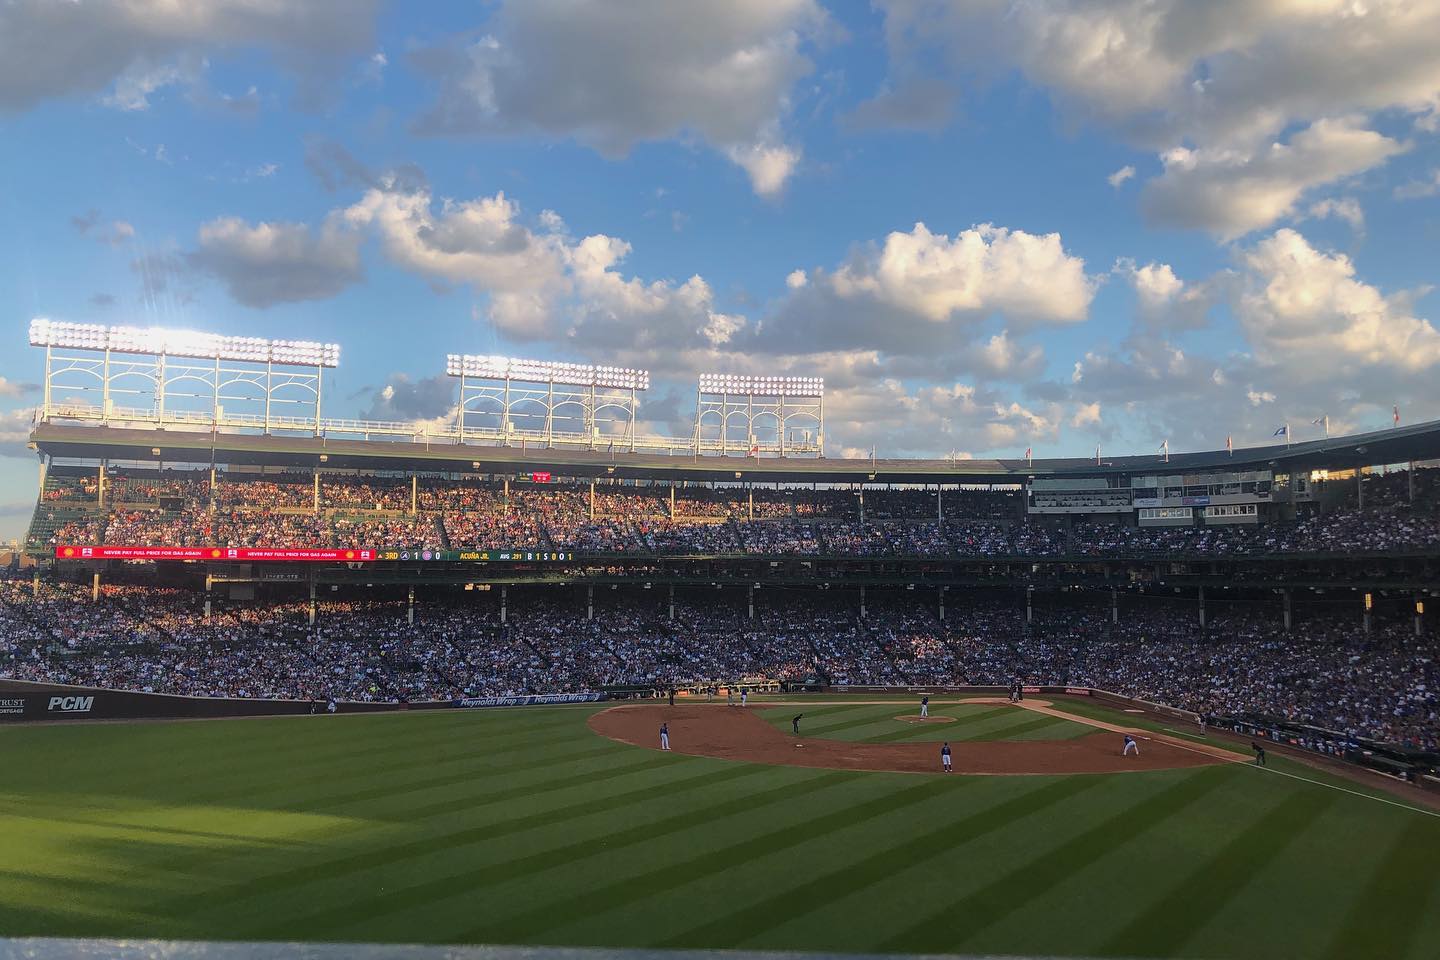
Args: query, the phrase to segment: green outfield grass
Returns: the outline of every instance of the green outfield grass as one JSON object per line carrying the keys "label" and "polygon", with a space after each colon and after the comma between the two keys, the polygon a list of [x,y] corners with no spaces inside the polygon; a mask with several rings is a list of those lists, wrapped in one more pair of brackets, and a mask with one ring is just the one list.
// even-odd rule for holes
{"label": "green outfield grass", "polygon": [[[0,728],[0,933],[202,939],[351,940],[1148,956],[1276,957],[1429,957],[1440,937],[1440,818],[1242,765],[1107,776],[956,777],[831,771],[742,764],[634,748],[591,735],[584,721],[593,708],[566,707],[234,721]],[[805,711],[815,726],[865,720],[827,735],[883,736],[867,706],[828,704]],[[935,705],[980,731],[986,707]]]}
{"label": "green outfield grass", "polygon": [[[906,703],[857,704],[829,703],[791,705],[761,708],[761,716],[776,727],[790,734],[792,717],[803,713],[801,732],[804,737],[871,742],[888,742],[1051,739],[1067,739],[1095,733],[1094,727],[1001,704],[931,703],[931,722],[920,723],[897,720],[897,716],[918,715],[918,706]],[[943,722],[942,717],[954,718]]]}

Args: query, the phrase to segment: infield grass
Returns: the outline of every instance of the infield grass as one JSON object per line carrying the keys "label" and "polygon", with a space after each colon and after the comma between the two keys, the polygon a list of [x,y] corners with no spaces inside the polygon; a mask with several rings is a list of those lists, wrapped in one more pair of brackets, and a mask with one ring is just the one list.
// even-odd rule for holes
{"label": "infield grass", "polygon": [[[1440,933],[1440,818],[1240,765],[1106,776],[952,777],[785,768],[660,753],[595,737],[585,725],[590,706],[231,721],[0,728],[0,929],[4,934],[282,940],[352,940],[1139,956],[1275,957],[1431,957]],[[883,737],[865,705],[826,704],[806,709],[806,735]],[[979,733],[988,707],[933,705]],[[873,717],[876,724],[914,708],[886,705]],[[952,725],[916,727],[925,739]]]}
{"label": "infield grass", "polygon": [[882,742],[1013,740],[1057,740],[1084,736],[1097,732],[1095,727],[1002,704],[939,703],[931,705],[929,721],[923,722],[896,719],[903,716],[918,716],[918,708],[908,703],[850,704],[827,703],[813,707],[792,704],[762,708],[760,716],[786,733],[792,732],[791,719],[802,713],[801,732],[806,737],[851,741]]}

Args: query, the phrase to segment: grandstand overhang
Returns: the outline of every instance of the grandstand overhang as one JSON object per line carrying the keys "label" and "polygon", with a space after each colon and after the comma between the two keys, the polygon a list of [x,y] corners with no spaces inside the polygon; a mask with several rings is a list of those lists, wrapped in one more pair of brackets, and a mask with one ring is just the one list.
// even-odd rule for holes
{"label": "grandstand overhang", "polygon": [[1171,453],[1167,462],[1154,454],[1123,457],[1050,459],[962,460],[793,458],[633,453],[616,451],[384,440],[126,428],[66,423],[54,420],[36,424],[30,438],[39,453],[56,458],[204,465],[209,463],[282,467],[401,471],[502,473],[546,470],[562,476],[664,479],[719,482],[798,483],[1013,484],[1040,477],[1124,477],[1269,469],[1279,473],[1338,470],[1440,458],[1440,421],[1314,441],[1194,453]]}

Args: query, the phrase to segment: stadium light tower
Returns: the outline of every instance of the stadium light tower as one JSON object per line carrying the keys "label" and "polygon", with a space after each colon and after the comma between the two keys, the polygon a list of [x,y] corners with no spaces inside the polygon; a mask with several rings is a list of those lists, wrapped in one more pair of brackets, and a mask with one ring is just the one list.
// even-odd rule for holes
{"label": "stadium light tower", "polygon": [[[716,373],[700,375],[698,383],[695,434],[697,450],[712,449],[725,456],[738,446],[744,455],[758,456],[765,451],[783,457],[789,454],[824,455],[824,378],[796,376],[760,376]],[[743,442],[737,445],[730,437],[732,423],[742,423],[745,430]],[[792,420],[809,427],[798,440],[789,434]],[[761,439],[759,427],[776,439]]]}
{"label": "stadium light tower", "polygon": [[[41,420],[53,418],[153,422],[160,426],[262,428],[266,434],[274,427],[320,431],[324,368],[338,367],[339,345],[327,343],[230,336],[193,331],[75,323],[36,318],[29,325],[29,343],[45,348],[45,373]],[[274,405],[313,408],[313,417],[272,417]],[[248,415],[226,414],[224,403],[253,404],[258,413]],[[116,398],[148,398],[143,406],[116,406]],[[98,393],[99,405],[85,402]],[[57,403],[57,392],[67,398]]]}
{"label": "stadium light tower", "polygon": [[[651,375],[646,370],[610,366],[486,356],[448,354],[445,372],[461,381],[456,423],[462,444],[467,436],[467,423],[477,416],[494,417],[495,428],[476,427],[468,433],[473,439],[495,439],[507,446],[515,439],[542,441],[547,448],[558,442],[581,442],[592,450],[605,434],[601,425],[618,426],[629,452],[635,450],[638,393],[649,388]],[[557,424],[580,423],[580,432],[556,430]],[[537,423],[532,429],[522,428],[527,421]],[[612,433],[610,443],[613,450],[616,441]]]}

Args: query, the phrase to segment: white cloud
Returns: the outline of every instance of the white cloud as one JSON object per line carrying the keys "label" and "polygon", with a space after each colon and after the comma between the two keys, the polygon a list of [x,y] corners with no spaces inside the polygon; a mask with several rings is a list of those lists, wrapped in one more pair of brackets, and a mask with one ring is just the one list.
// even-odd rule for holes
{"label": "white cloud", "polygon": [[117,78],[111,92],[102,98],[103,104],[123,111],[132,112],[147,110],[150,106],[149,97],[158,90],[179,82],[189,73],[178,64],[168,64],[152,65],[142,60],[134,63]]}
{"label": "white cloud", "polygon": [[868,457],[872,443],[881,457],[923,453],[932,456],[941,450],[987,451],[1008,448],[1017,456],[1026,444],[1057,439],[1063,411],[1057,404],[1028,405],[997,391],[969,383],[959,382],[908,389],[899,379],[887,377],[869,380],[832,390],[827,378],[826,414],[827,444],[852,452],[845,454]]}
{"label": "white cloud", "polygon": [[564,289],[566,256],[563,240],[556,234],[537,235],[518,221],[519,208],[502,193],[466,201],[443,200],[436,211],[429,189],[406,189],[392,176],[343,212],[343,219],[352,226],[373,228],[379,235],[385,255],[396,264],[428,278],[459,284],[470,284],[491,295],[491,316],[501,328],[520,338],[529,339],[555,332],[549,304]]}
{"label": "white cloud", "polygon": [[1413,199],[1434,196],[1440,193],[1440,167],[1430,171],[1425,178],[1410,181],[1395,188],[1394,195],[1396,199]]}
{"label": "white cloud", "polygon": [[317,231],[298,223],[259,223],[252,226],[238,218],[228,217],[206,222],[199,230],[199,248],[188,257],[191,266],[220,278],[236,302],[261,309],[280,303],[329,298],[362,279],[363,273],[359,251],[360,237],[337,218],[329,217]]}
{"label": "white cloud", "polygon": [[632,0],[619,4],[587,0],[525,0],[503,4],[486,24],[486,34],[461,49],[443,48],[416,55],[417,62],[440,82],[439,98],[419,125],[419,131],[438,134],[541,135],[572,138],[610,157],[623,156],[637,143],[695,136],[716,147],[747,172],[758,195],[777,196],[799,160],[800,151],[779,134],[789,109],[792,87],[813,68],[801,48],[826,29],[827,15],[815,0],[742,0],[721,4],[687,4],[664,0]]}
{"label": "white cloud", "polygon": [[978,371],[995,378],[1014,379],[1038,375],[1043,368],[1044,352],[1039,345],[1021,345],[1011,338],[1008,331],[1001,331],[980,345],[975,358],[975,366]]}
{"label": "white cloud", "polygon": [[1101,404],[1098,401],[1079,405],[1070,421],[1072,427],[1079,429],[1091,425],[1099,424],[1102,420]]}
{"label": "white cloud", "polygon": [[867,295],[936,323],[958,314],[1006,313],[1013,321],[1067,323],[1083,321],[1096,288],[1085,272],[1083,260],[1065,252],[1059,234],[1037,235],[984,223],[951,236],[933,233],[921,222],[909,232],[890,232],[877,256],[837,270],[829,280],[835,292],[843,298]]}
{"label": "white cloud", "polygon": [[745,318],[717,311],[712,290],[702,277],[695,275],[679,285],[666,281],[643,282],[637,278],[626,279],[615,269],[631,250],[629,243],[602,235],[586,237],[570,250],[568,259],[577,301],[573,307],[575,319],[569,333],[570,340],[591,344],[626,343],[627,349],[714,348],[727,344],[745,327]]}
{"label": "white cloud", "polygon": [[124,220],[115,220],[102,227],[99,212],[91,209],[84,215],[70,217],[70,223],[79,233],[86,235],[101,243],[111,246],[118,246],[134,237],[136,232],[132,224]]}
{"label": "white cloud", "polygon": [[1067,109],[1117,126],[1136,139],[1164,147],[1188,140],[1204,147],[1253,144],[1292,125],[1355,112],[1367,114],[1393,108],[1428,117],[1440,101],[1440,53],[1432,39],[1440,33],[1440,6],[1409,0],[1175,0],[1032,0],[1018,7],[1012,0],[882,0],[891,59],[913,64],[936,52],[948,61],[955,81],[977,72],[995,75],[1014,69],[1051,92]]}
{"label": "white cloud", "polygon": [[1113,173],[1107,177],[1107,181],[1112,188],[1119,188],[1122,184],[1131,179],[1136,175],[1136,170],[1134,166],[1130,165],[1126,165]]}
{"label": "white cloud", "polygon": [[1140,267],[1127,258],[1117,262],[1114,272],[1128,280],[1136,291],[1140,319],[1151,328],[1167,328],[1173,330],[1197,329],[1206,325],[1208,312],[1216,300],[1224,280],[1223,276],[1195,284],[1187,284],[1175,274],[1173,268],[1168,264],[1153,262]]}
{"label": "white cloud", "polygon": [[1316,251],[1296,230],[1281,229],[1244,254],[1248,288],[1238,304],[1237,318],[1261,361],[1302,370],[1310,378],[1328,378],[1365,366],[1414,373],[1440,364],[1440,332],[1428,321],[1412,315],[1411,295],[1386,297],[1376,288],[1356,279],[1354,266],[1347,256]]}
{"label": "white cloud", "polygon": [[1267,441],[1280,422],[1306,423],[1325,410],[1333,422],[1367,430],[1387,425],[1391,402],[1427,417],[1440,414],[1433,386],[1440,371],[1440,330],[1416,313],[1415,303],[1421,290],[1388,294],[1357,277],[1354,264],[1345,255],[1316,249],[1297,231],[1286,227],[1236,252],[1237,268],[1181,288],[1209,288],[1216,300],[1226,300],[1240,335],[1224,341],[1210,338],[1205,346],[1225,345],[1216,355],[1190,354],[1169,339],[1170,330],[1152,326],[1143,318],[1115,348],[1091,350],[1078,364],[1065,393],[1075,403],[1123,404],[1131,433],[1171,437],[1173,449],[1217,448],[1232,433],[1238,444]]}
{"label": "white cloud", "polygon": [[1343,198],[1328,198],[1312,204],[1306,212],[1308,218],[1320,219],[1333,217],[1341,220],[1348,224],[1357,236],[1365,234],[1365,219],[1363,209],[1357,199],[1350,197]]}
{"label": "white cloud", "polygon": [[29,436],[33,425],[35,412],[35,408],[22,408],[0,412],[0,456],[30,458],[34,457],[34,452],[28,448]]}
{"label": "white cloud", "polygon": [[277,52],[282,62],[308,75],[333,61],[369,49],[378,0],[187,0],[183,2],[54,2],[50,0],[11,0],[0,4],[0,112],[22,111],[51,98],[100,93],[110,87],[104,102],[123,110],[144,110],[156,90],[195,75],[207,54],[256,47]]}
{"label": "white cloud", "polygon": [[754,192],[761,196],[771,198],[778,196],[799,162],[800,154],[798,150],[782,145],[757,144],[729,147],[726,154],[749,175]]}
{"label": "white cloud", "polygon": [[[1157,186],[1145,194],[1146,208],[1159,223],[1205,229],[1227,239],[1267,226],[1289,213],[1303,192],[1373,167],[1394,152],[1393,142],[1374,134],[1361,137],[1382,113],[1409,119],[1417,130],[1440,129],[1440,4],[1408,0],[968,0],[876,0],[884,15],[891,71],[919,80],[945,79],[955,90],[973,93],[979,80],[1001,80],[1015,72],[1049,92],[1063,113],[1116,130],[1134,144],[1155,149],[1168,164]],[[1323,150],[1277,152],[1271,144],[1294,129],[1324,130],[1324,124],[1343,121],[1355,131],[1345,144],[1332,139]],[[1303,133],[1290,140],[1292,149],[1303,144]]]}
{"label": "white cloud", "polygon": [[746,327],[745,317],[719,310],[709,284],[698,274],[682,282],[625,277],[619,268],[632,249],[625,240],[601,234],[572,240],[559,213],[546,209],[538,216],[542,233],[525,226],[519,205],[502,193],[463,201],[434,199],[428,188],[402,184],[393,175],[381,178],[358,202],[331,216],[354,228],[372,230],[378,235],[384,255],[394,264],[433,281],[467,285],[489,298],[488,318],[517,340],[548,339],[584,349],[597,347],[641,363],[668,353],[671,363],[680,363],[674,351],[717,349],[729,343]]}
{"label": "white cloud", "polygon": [[786,283],[787,287],[793,290],[803,288],[808,283],[808,279],[807,275],[803,269],[797,269],[786,275]]}
{"label": "white cloud", "polygon": [[1293,136],[1289,143],[1274,143],[1258,151],[1174,148],[1163,155],[1164,174],[1146,185],[1141,203],[1149,219],[1160,224],[1205,229],[1226,240],[1260,229],[1293,212],[1296,202],[1306,190],[1367,170],[1404,151],[1407,146],[1379,133],[1359,127],[1353,118],[1319,121]]}

